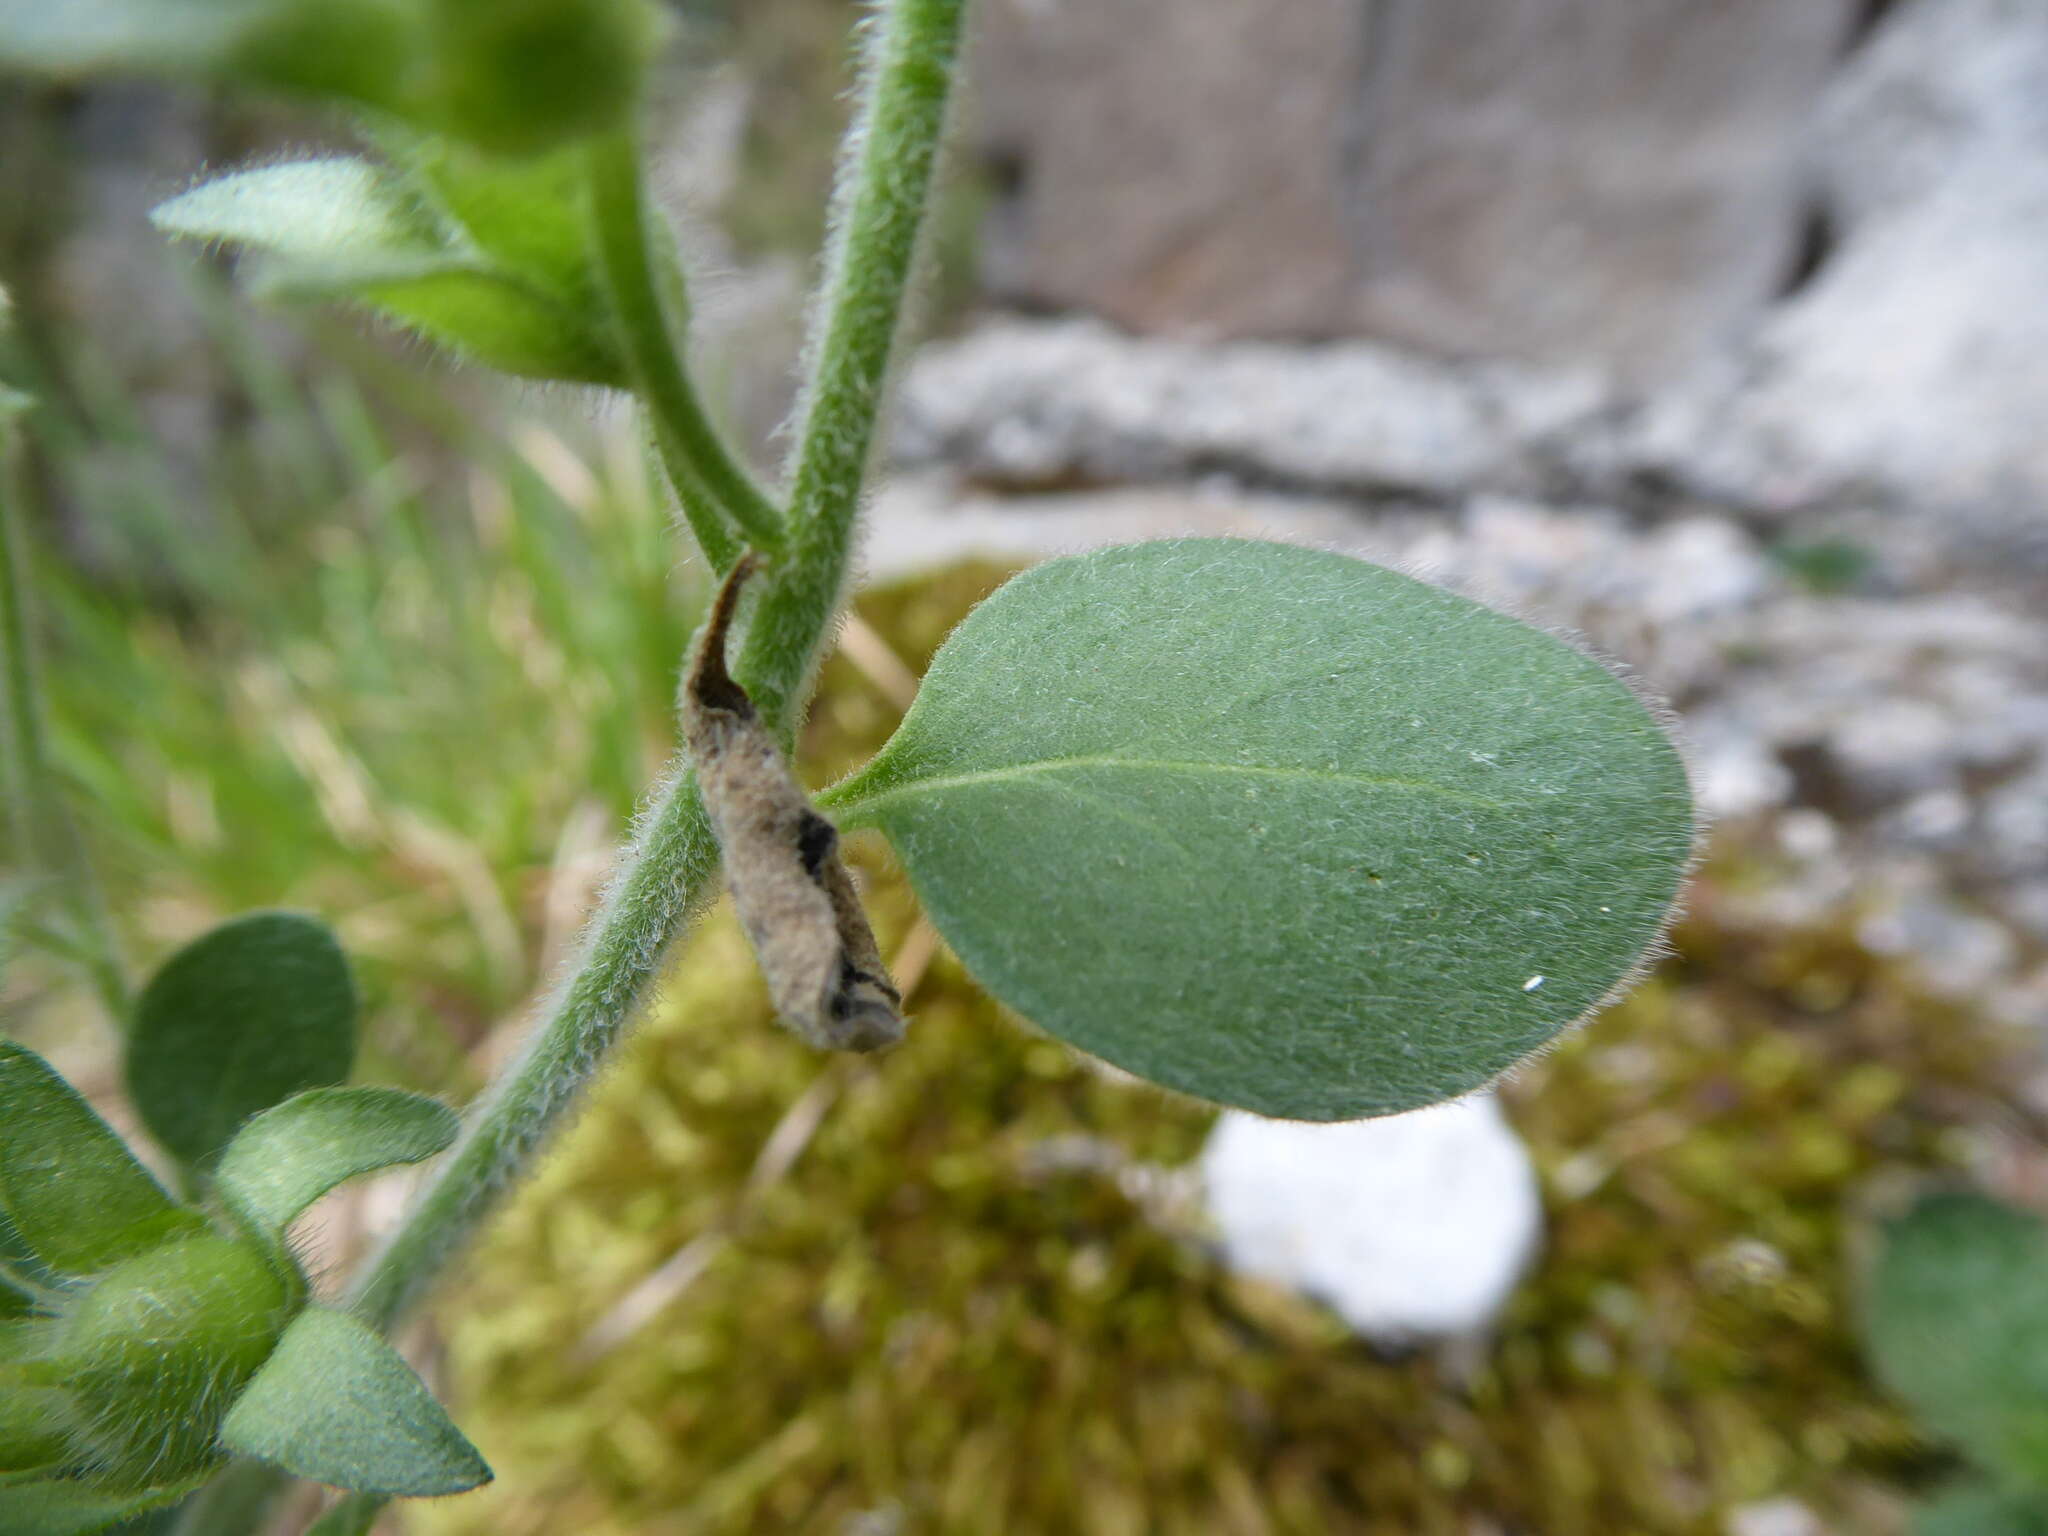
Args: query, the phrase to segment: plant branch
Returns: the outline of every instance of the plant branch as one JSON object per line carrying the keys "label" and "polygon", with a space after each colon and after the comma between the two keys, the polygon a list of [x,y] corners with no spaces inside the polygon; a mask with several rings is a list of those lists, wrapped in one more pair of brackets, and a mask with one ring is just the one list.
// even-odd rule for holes
{"label": "plant branch", "polygon": [[76,958],[118,1030],[127,1028],[130,998],[123,967],[102,896],[49,757],[27,605],[27,552],[17,515],[16,466],[11,431],[0,424],[0,666],[4,666],[5,784],[12,813],[14,854],[26,868],[56,878],[75,932]]}
{"label": "plant branch", "polygon": [[810,344],[810,372],[791,480],[789,557],[773,568],[749,629],[740,677],[765,717],[791,730],[826,644],[848,578],[858,509],[930,199],[967,0],[895,0],[882,13],[865,49],[861,114],[845,140],[818,316]]}
{"label": "plant branch", "polygon": [[[651,418],[656,444],[694,534],[716,568],[727,569],[740,550],[728,527],[737,527],[743,541],[770,553],[783,546],[783,517],[732,456],[708,417],[675,344],[686,315],[670,315],[655,273],[660,258],[652,247],[635,141],[620,133],[599,140],[590,151],[592,239],[636,388]],[[680,296],[679,276],[669,286]]]}
{"label": "plant branch", "polygon": [[353,1287],[352,1304],[365,1321],[386,1332],[415,1303],[472,1233],[498,1193],[518,1176],[638,1011],[654,982],[664,952],[712,889],[718,854],[692,771],[680,767],[671,773],[645,818],[592,925],[578,965],[555,995],[529,1045],[472,1110],[460,1139],[400,1228]]}
{"label": "plant branch", "polygon": [[[857,507],[932,179],[965,0],[894,0],[869,51],[861,118],[850,135],[824,295],[811,354],[814,366],[797,458],[794,535],[748,637],[765,713],[787,725],[831,631],[847,579]],[[470,1237],[496,1197],[524,1168],[629,1023],[655,981],[660,959],[711,888],[718,854],[691,771],[672,773],[626,855],[576,965],[521,1058],[488,1091],[431,1184],[353,1289],[352,1304],[366,1320],[386,1332],[414,1305]],[[685,432],[703,418],[673,353],[648,259],[637,169],[626,145],[611,142],[594,155],[596,226],[627,333],[658,323],[658,347],[643,333],[629,341],[662,441],[673,431],[695,477],[707,469]],[[773,632],[755,644],[766,617]]]}
{"label": "plant branch", "polygon": [[[829,263],[813,387],[798,457],[799,539],[787,560],[790,576],[773,595],[782,632],[765,679],[789,700],[829,635],[846,577],[855,511],[934,164],[965,0],[898,0],[888,10],[870,59],[865,109],[849,140],[853,165]],[[386,1330],[407,1310],[471,1233],[497,1191],[516,1177],[645,998],[662,955],[711,886],[718,854],[690,771],[672,774],[627,853],[575,971],[560,990],[526,1052],[487,1094],[433,1182],[354,1290],[354,1303],[366,1319]],[[604,204],[622,194],[617,145],[599,159]]]}

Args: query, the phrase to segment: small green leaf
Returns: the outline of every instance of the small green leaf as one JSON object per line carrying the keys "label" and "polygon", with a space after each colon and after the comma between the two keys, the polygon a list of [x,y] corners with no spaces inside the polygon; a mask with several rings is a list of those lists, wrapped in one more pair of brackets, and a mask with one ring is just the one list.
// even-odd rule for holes
{"label": "small green leaf", "polygon": [[419,46],[420,28],[404,0],[64,0],[60,5],[34,0],[0,0],[0,66],[75,78],[104,74],[141,74],[227,81],[302,95],[332,96],[370,105],[392,104],[409,71],[409,57]]}
{"label": "small green leaf", "polygon": [[205,1481],[204,1476],[137,1491],[113,1491],[70,1480],[49,1480],[0,1486],[0,1530],[11,1536],[88,1536],[178,1502]]}
{"label": "small green leaf", "polygon": [[388,1165],[416,1162],[444,1150],[455,1137],[459,1123],[452,1110],[432,1099],[388,1087],[321,1088],[301,1093],[251,1119],[228,1146],[217,1171],[217,1188],[257,1227],[279,1232],[316,1199],[346,1180]]}
{"label": "small green leaf", "polygon": [[2030,1216],[1978,1195],[1948,1194],[1929,1197],[1891,1227],[1865,1293],[1866,1331],[1877,1374],[1914,1408],[1927,1427],[2006,1479],[2048,1491],[2048,1228]]}
{"label": "small green leaf", "polygon": [[0,1041],[0,1198],[19,1238],[49,1267],[68,1274],[92,1273],[203,1224],[196,1214],[179,1208],[84,1100],[36,1054],[14,1043]]}
{"label": "small green leaf", "polygon": [[228,1416],[220,1438],[231,1451],[271,1462],[296,1475],[354,1491],[428,1497],[465,1491],[491,1479],[489,1468],[398,1353],[357,1318],[317,1306],[300,1314]]}
{"label": "small green leaf", "polygon": [[227,174],[199,185],[152,210],[151,222],[173,236],[251,247],[285,257],[344,265],[355,263],[406,263],[447,259],[450,249],[430,214],[413,200],[393,173],[359,159],[338,157],[276,165]]}
{"label": "small green leaf", "polygon": [[1605,667],[1561,642],[1468,600],[1356,559],[1281,544],[1197,538],[1114,548],[1038,566],[994,594],[945,642],[900,730],[864,770],[823,797],[851,825],[877,825],[890,839],[941,934],[996,997],[1064,1040],[1168,1087],[1272,1115],[1321,1121],[1394,1113],[1457,1096],[1489,1081],[1609,998],[1658,940],[1689,856],[1693,827],[1684,767],[1648,710]]}
{"label": "small green leaf", "polygon": [[[609,319],[581,262],[565,254],[564,168],[557,162],[493,173],[453,149],[432,160],[438,175],[413,179],[358,159],[338,158],[266,167],[217,177],[158,207],[151,218],[175,237],[224,243],[259,253],[250,281],[260,295],[293,300],[348,300],[368,305],[429,339],[517,375],[611,384],[624,379],[609,333]],[[464,216],[479,220],[481,240],[460,222]]]}
{"label": "small green leaf", "polygon": [[177,952],[154,974],[138,1003],[126,1061],[131,1096],[151,1132],[177,1157],[197,1167],[211,1164],[246,1119],[302,1090],[345,1080],[354,1058],[356,997],[346,958],[328,927],[311,917],[285,912],[258,912],[225,922]]}
{"label": "small green leaf", "polygon": [[1970,1484],[1950,1490],[1917,1514],[1912,1527],[1913,1536],[2048,1536],[2048,1504],[2035,1497],[2003,1491],[1987,1484]]}

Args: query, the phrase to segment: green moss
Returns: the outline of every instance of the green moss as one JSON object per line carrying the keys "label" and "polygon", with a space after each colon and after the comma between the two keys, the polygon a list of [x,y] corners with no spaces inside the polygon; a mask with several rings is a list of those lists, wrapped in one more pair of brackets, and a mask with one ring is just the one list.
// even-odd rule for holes
{"label": "green moss", "polygon": [[[902,1532],[1363,1532],[1467,1536],[1475,1516],[1546,1535],[1717,1532],[1729,1506],[1788,1491],[1835,1512],[1925,1462],[1903,1416],[1865,1379],[1846,1304],[1858,1192],[1885,1170],[1941,1168],[1958,1117],[1998,1095],[1999,1043],[1965,1013],[1926,1000],[1839,934],[1768,938],[1692,922],[1649,983],[1512,1083],[1507,1100],[1546,1178],[1549,1247],[1476,1364],[1459,1374],[1434,1355],[1384,1360],[1315,1305],[1230,1277],[1198,1243],[1158,1230],[1106,1173],[1048,1170],[1032,1152],[1051,1137],[1103,1137],[1137,1160],[1179,1165],[1198,1152],[1211,1112],[1098,1071],[1006,1018],[942,953],[912,997],[909,1041],[877,1061],[823,1060],[774,1027],[744,944],[722,911],[692,945],[662,1006],[439,1311],[457,1414],[501,1475],[490,1491],[407,1510],[411,1530],[435,1533],[841,1531],[860,1512],[895,1511]],[[622,1346],[586,1363],[575,1346],[634,1286],[695,1237],[730,1233],[696,1280]],[[871,598],[865,614],[917,664],[995,573],[981,569]],[[834,663],[815,725],[818,778],[870,751],[891,723],[878,695]],[[784,1176],[750,1193],[753,1161],[791,1106],[809,1091],[828,1097],[817,1132]],[[905,942],[912,902],[878,846],[856,843],[885,953]]]}

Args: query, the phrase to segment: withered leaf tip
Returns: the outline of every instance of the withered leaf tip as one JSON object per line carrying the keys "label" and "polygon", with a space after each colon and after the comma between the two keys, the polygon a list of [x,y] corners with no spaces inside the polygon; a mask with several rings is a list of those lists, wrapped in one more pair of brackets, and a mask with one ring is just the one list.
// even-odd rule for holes
{"label": "withered leaf tip", "polygon": [[735,564],[717,593],[683,688],[684,732],[710,822],[720,845],[734,903],[782,1019],[816,1047],[868,1051],[894,1042],[902,1037],[901,997],[889,977],[849,873],[839,855],[837,830],[810,803],[745,690],[731,677],[726,660],[728,637],[741,589],[761,563],[751,550]]}

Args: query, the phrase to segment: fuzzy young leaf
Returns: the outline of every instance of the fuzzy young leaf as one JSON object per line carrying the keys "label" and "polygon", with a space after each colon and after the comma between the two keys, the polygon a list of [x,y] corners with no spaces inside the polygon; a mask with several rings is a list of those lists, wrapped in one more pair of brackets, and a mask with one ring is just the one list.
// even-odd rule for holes
{"label": "fuzzy young leaf", "polygon": [[288,912],[257,912],[223,923],[174,954],[153,976],[138,1002],[126,1067],[131,1096],[150,1130],[167,1149],[193,1166],[209,1166],[248,1118],[304,1089],[345,1080],[354,1059],[356,994],[346,959],[328,927],[313,918]]}
{"label": "fuzzy young leaf", "polygon": [[387,1166],[418,1161],[444,1150],[454,1139],[459,1124],[452,1110],[432,1099],[388,1087],[321,1088],[301,1093],[255,1116],[237,1134],[220,1161],[216,1184],[223,1197],[258,1227],[278,1233],[315,1200],[347,1179]]}
{"label": "fuzzy young leaf", "polygon": [[[196,187],[153,211],[153,221],[172,236],[228,244],[260,254],[250,273],[258,293],[283,299],[361,302],[440,344],[517,375],[611,384],[624,378],[594,286],[580,266],[562,255],[565,222],[558,164],[491,172],[451,149],[433,161],[444,173],[415,185],[393,170],[350,158],[323,159],[233,173]],[[479,219],[483,241],[460,222],[464,214]],[[524,221],[525,233],[515,239],[507,229]]]}
{"label": "fuzzy young leaf", "polygon": [[1970,1484],[1945,1493],[1917,1514],[1912,1525],[1913,1536],[2048,1536],[2048,1503],[2037,1496],[2008,1492],[1985,1484]]}
{"label": "fuzzy young leaf", "polygon": [[615,127],[634,109],[638,84],[660,35],[660,14],[645,0],[429,0],[427,30],[434,63],[423,97],[430,123],[496,154],[528,155]]}
{"label": "fuzzy young leaf", "polygon": [[138,1491],[111,1491],[76,1481],[56,1479],[0,1486],[0,1530],[11,1536],[90,1536],[179,1501],[205,1480],[201,1477]]}
{"label": "fuzzy young leaf", "polygon": [[1912,1405],[1927,1427],[2003,1478],[2048,1492],[2048,1228],[2034,1218],[1979,1195],[1949,1194],[1927,1198],[1891,1227],[1866,1293],[1866,1331],[1877,1374]]}
{"label": "fuzzy young leaf", "polygon": [[84,1100],[36,1054],[14,1043],[0,1041],[0,1199],[17,1235],[41,1261],[60,1273],[83,1274],[98,1271],[202,1224],[198,1216],[177,1206]]}
{"label": "fuzzy young leaf", "polygon": [[60,1321],[53,1346],[63,1382],[79,1403],[94,1466],[139,1483],[171,1475],[194,1474],[220,1460],[215,1436],[228,1405],[269,1354],[298,1302],[295,1289],[259,1245],[208,1231],[125,1260],[84,1292]]}
{"label": "fuzzy young leaf", "polygon": [[301,1312],[228,1416],[220,1437],[229,1450],[275,1464],[297,1475],[355,1491],[406,1496],[432,1496],[465,1491],[491,1479],[489,1468],[398,1353],[360,1321],[344,1313],[317,1307]]}
{"label": "fuzzy young leaf", "polygon": [[1051,1033],[1159,1084],[1278,1117],[1330,1120],[1396,1113],[1478,1088],[1599,1005],[1641,961],[1663,927],[1689,855],[1693,826],[1684,768],[1669,740],[1630,690],[1595,661],[1555,639],[1468,600],[1356,559],[1279,544],[1196,538],[1115,548],[1044,564],[1002,587],[946,641],[901,729],[868,767],[820,801],[888,835],[939,930],[991,992]]}

